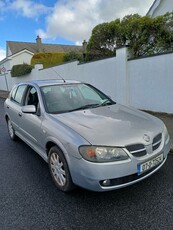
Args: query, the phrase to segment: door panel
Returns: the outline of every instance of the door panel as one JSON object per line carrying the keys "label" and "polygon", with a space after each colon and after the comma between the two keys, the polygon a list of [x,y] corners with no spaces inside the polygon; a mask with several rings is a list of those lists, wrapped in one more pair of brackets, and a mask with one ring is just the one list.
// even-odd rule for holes
{"label": "door panel", "polygon": [[12,92],[11,91],[11,96],[9,100],[8,98],[7,107],[6,105],[8,115],[12,123],[13,127],[16,130],[14,131],[19,131],[20,122],[21,110],[23,103],[24,94],[25,94],[27,87],[28,86],[24,84],[14,88]]}
{"label": "door panel", "polygon": [[43,149],[43,142],[44,134],[41,130],[42,118],[42,116],[39,112],[38,114],[39,106],[39,101],[37,92],[35,88],[30,86],[26,94],[26,97],[24,101],[24,105],[32,105],[36,106],[37,114],[25,113],[22,112],[20,119],[20,132],[23,137],[30,143],[39,147],[42,147]]}

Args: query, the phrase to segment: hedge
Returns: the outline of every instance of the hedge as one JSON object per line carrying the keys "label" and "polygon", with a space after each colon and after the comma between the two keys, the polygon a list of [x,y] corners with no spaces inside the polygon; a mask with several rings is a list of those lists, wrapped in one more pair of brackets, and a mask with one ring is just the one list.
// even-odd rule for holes
{"label": "hedge", "polygon": [[18,77],[28,74],[32,71],[33,67],[31,65],[25,64],[17,64],[19,65],[15,65],[12,67],[11,74],[12,77]]}
{"label": "hedge", "polygon": [[46,68],[54,66],[60,64],[64,63],[64,59],[65,53],[37,53],[32,57],[31,61],[31,65],[34,66],[36,64],[43,64],[43,67]]}
{"label": "hedge", "polygon": [[64,62],[67,62],[77,60],[81,62],[83,61],[83,56],[81,52],[72,52],[74,51],[67,53],[64,55]]}

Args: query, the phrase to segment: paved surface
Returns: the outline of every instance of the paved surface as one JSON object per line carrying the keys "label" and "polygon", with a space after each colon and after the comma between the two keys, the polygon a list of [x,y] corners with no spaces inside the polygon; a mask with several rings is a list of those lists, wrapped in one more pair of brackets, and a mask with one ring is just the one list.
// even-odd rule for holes
{"label": "paved surface", "polygon": [[9,139],[3,115],[3,100],[0,98],[0,192],[0,229],[5,230],[52,230],[56,229],[61,230],[93,230],[97,229],[102,230],[108,229],[117,230],[172,230],[173,228],[173,174],[173,155],[169,155],[165,165],[155,174],[149,178],[135,185],[119,190],[103,193],[97,193],[91,192],[78,188],[69,194],[65,194],[57,190],[53,184],[49,173],[47,164],[30,148],[26,144],[21,141],[14,142]]}
{"label": "paved surface", "polygon": [[9,93],[10,92],[0,90],[0,97],[3,98],[7,98]]}

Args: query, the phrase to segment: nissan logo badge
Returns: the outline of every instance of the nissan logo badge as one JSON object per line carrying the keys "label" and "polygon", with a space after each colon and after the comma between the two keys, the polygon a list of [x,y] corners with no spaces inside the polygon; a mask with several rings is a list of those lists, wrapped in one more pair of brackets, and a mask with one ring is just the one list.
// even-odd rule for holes
{"label": "nissan logo badge", "polygon": [[144,134],[143,138],[146,142],[150,142],[150,137],[146,134]]}

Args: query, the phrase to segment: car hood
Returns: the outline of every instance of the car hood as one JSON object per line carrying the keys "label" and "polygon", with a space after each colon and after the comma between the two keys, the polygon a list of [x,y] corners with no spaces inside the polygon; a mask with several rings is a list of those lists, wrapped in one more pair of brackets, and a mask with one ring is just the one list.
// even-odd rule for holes
{"label": "car hood", "polygon": [[[144,145],[148,145],[152,143],[153,138],[159,133],[163,132],[163,123],[159,119],[148,114],[134,109],[117,104],[114,105],[101,107],[90,109],[61,114],[55,115],[51,115],[57,119],[64,124],[74,130],[89,142],[93,145],[97,145],[116,146],[123,147],[133,143],[143,143]],[[144,135],[148,135],[151,141],[147,142],[144,139]]]}

